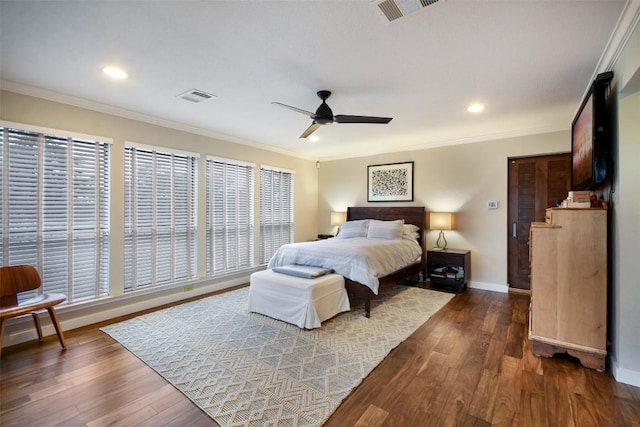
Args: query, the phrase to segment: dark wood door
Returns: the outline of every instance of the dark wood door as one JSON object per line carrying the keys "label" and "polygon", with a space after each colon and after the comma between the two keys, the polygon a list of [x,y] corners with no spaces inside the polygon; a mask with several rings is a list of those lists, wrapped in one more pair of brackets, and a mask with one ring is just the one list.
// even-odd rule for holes
{"label": "dark wood door", "polygon": [[528,242],[529,238],[529,230],[531,222],[543,222],[546,208],[556,206],[558,200],[565,199],[570,188],[571,162],[570,153],[561,154],[509,159],[508,180],[508,279],[510,288],[530,290],[530,271]]}

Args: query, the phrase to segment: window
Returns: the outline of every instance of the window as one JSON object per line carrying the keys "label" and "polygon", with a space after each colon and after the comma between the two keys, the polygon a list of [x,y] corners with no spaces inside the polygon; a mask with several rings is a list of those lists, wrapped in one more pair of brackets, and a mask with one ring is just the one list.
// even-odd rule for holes
{"label": "window", "polygon": [[207,184],[206,191],[206,215],[207,275],[217,275],[239,271],[251,267],[254,261],[254,207],[254,165],[235,161],[208,157],[206,173]]}
{"label": "window", "polygon": [[110,142],[62,135],[58,131],[45,131],[15,127],[0,127],[0,195],[2,199],[0,241],[0,253],[3,265],[29,264],[37,268],[41,276],[43,285],[37,292],[55,292],[67,295],[67,304],[109,295],[109,232]]}
{"label": "window", "polygon": [[126,292],[189,280],[196,276],[196,250],[197,240],[196,223],[197,155],[195,154],[128,143],[125,148],[125,207],[124,290]]}
{"label": "window", "polygon": [[293,192],[294,188],[294,172],[262,165],[260,173],[260,263],[267,263],[278,248],[282,245],[293,242],[294,218]]}

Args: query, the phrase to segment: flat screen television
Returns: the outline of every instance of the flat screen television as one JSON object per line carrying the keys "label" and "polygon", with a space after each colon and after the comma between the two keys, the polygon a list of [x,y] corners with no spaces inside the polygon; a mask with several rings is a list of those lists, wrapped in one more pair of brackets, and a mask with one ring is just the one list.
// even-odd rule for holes
{"label": "flat screen television", "polygon": [[604,181],[607,175],[607,169],[610,141],[610,122],[607,110],[607,96],[609,84],[613,76],[612,72],[598,74],[584,98],[572,123],[571,131],[572,141],[572,162],[571,185],[572,190],[591,190],[598,184]]}

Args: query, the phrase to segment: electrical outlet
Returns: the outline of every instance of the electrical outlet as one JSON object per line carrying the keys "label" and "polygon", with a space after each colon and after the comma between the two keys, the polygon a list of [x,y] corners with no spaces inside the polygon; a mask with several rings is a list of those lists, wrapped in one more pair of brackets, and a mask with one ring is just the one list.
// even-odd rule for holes
{"label": "electrical outlet", "polygon": [[487,204],[487,208],[490,209],[497,209],[498,207],[498,202],[496,201],[488,201]]}
{"label": "electrical outlet", "polygon": [[194,290],[194,285],[186,285],[188,286],[184,286],[184,292],[189,292]]}

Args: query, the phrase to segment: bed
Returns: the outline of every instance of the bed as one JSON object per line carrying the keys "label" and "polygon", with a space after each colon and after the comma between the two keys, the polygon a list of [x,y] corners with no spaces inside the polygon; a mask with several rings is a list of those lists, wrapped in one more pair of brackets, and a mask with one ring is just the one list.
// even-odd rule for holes
{"label": "bed", "polygon": [[[425,217],[424,207],[349,207],[347,211],[347,221],[376,220],[387,221],[404,220],[404,224],[411,224],[417,226],[416,240],[412,242],[408,240],[393,243],[382,239],[368,239],[364,238],[344,239],[335,238],[313,242],[296,243],[282,246],[270,260],[268,268],[292,264],[312,265],[332,269],[345,278],[345,285],[353,306],[356,301],[364,301],[366,317],[370,317],[371,299],[392,286],[407,278],[416,278],[425,265],[425,245],[424,241]],[[366,254],[387,250],[382,247],[392,244],[398,259],[396,267],[385,258],[374,262]],[[370,265],[361,268],[362,263]],[[375,272],[369,271],[374,268]]]}

